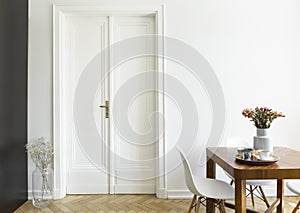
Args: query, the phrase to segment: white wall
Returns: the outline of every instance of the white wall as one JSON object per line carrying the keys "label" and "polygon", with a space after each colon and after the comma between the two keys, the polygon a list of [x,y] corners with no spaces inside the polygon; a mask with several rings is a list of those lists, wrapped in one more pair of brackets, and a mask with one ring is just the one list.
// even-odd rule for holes
{"label": "white wall", "polygon": [[[300,150],[298,123],[300,119],[300,98],[298,92],[300,88],[298,81],[300,77],[300,2],[296,0],[232,0],[228,1],[220,0],[170,0],[158,1],[148,0],[140,1],[122,0],[98,1],[94,0],[89,2],[97,2],[104,6],[123,5],[136,5],[161,3],[165,4],[166,35],[182,40],[198,50],[209,62],[218,76],[225,95],[227,114],[225,137],[239,137],[251,141],[255,131],[254,127],[240,113],[245,107],[266,106],[281,110],[286,114],[286,118],[276,120],[271,129],[272,138],[275,145],[284,145]],[[88,2],[84,0],[57,0],[53,1],[45,0],[30,0],[29,37],[29,109],[28,116],[29,123],[28,136],[29,140],[42,136],[52,139],[52,3]],[[205,122],[209,122],[210,117],[204,117],[199,116],[201,128],[198,144],[191,157],[194,161],[193,167],[199,175],[205,176],[205,170],[198,159],[200,151],[204,148],[210,126],[205,126]],[[186,190],[182,174],[182,167],[171,172],[167,178],[169,196],[184,196]],[[167,116],[166,142],[170,147],[176,138],[176,120],[181,121],[171,113],[178,111],[171,101],[167,100],[166,110]],[[166,72],[180,79],[185,76],[183,80],[196,99],[197,103],[201,104],[197,90],[188,82],[194,80],[168,61]],[[31,188],[31,173],[34,167],[30,162],[29,167],[29,192]],[[168,159],[168,166],[172,165],[173,159]]]}

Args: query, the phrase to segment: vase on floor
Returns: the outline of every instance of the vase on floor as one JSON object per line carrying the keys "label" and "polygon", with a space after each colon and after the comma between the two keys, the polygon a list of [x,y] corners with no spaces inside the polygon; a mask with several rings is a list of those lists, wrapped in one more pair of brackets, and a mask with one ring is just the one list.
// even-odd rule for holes
{"label": "vase on floor", "polygon": [[267,128],[264,129],[258,128],[256,130],[256,136],[253,137],[253,146],[255,150],[266,150],[271,152],[272,154],[273,152],[273,145],[270,137],[269,136],[269,129]]}
{"label": "vase on floor", "polygon": [[36,167],[32,174],[32,202],[35,207],[40,208],[44,208],[48,206],[51,202],[53,198],[53,172],[51,168],[50,167],[44,168],[40,168]]}

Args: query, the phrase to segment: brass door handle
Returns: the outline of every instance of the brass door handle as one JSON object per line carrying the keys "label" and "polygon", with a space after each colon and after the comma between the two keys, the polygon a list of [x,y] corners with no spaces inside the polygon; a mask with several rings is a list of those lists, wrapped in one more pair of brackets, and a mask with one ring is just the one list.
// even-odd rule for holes
{"label": "brass door handle", "polygon": [[109,101],[105,101],[105,105],[101,105],[98,107],[102,108],[105,108],[105,118],[109,118]]}

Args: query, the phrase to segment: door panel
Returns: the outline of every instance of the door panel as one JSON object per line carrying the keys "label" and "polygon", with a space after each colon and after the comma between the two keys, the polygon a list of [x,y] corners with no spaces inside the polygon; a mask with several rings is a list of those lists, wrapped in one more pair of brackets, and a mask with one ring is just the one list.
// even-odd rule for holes
{"label": "door panel", "polygon": [[[111,84],[112,82],[111,90],[112,104],[115,101],[120,104],[113,105],[114,109],[112,109],[114,117],[120,118],[119,114],[126,114],[130,127],[128,131],[132,131],[136,133],[136,137],[127,137],[127,133],[120,130],[128,129],[127,124],[114,119],[117,123],[111,126],[111,143],[115,153],[114,172],[115,193],[155,193],[155,141],[147,142],[152,139],[143,137],[147,132],[154,130],[150,127],[149,119],[155,110],[155,95],[151,92],[142,94],[135,97],[130,97],[132,101],[130,106],[126,106],[121,100],[115,100],[115,98],[122,97],[129,95],[126,89],[128,86],[138,91],[143,91],[147,85],[155,83],[151,77],[152,73],[148,72],[154,70],[155,66],[155,61],[152,56],[134,58],[127,61],[115,68],[112,73]],[[154,16],[146,16],[142,17],[113,17],[113,33],[112,40],[116,42],[124,39],[142,35],[155,33],[154,20]],[[111,61],[113,58],[119,52],[112,52]],[[149,48],[147,42],[143,44],[138,45],[145,45],[145,49]],[[136,75],[145,74],[140,78],[136,78]]]}
{"label": "door panel", "polygon": [[[68,70],[63,77],[65,82],[68,82],[68,87],[66,87],[64,97],[69,97],[66,101],[66,108],[64,111],[67,117],[66,121],[70,121],[66,125],[70,126],[67,136],[68,140],[67,150],[69,150],[68,155],[68,170],[67,193],[72,194],[82,193],[86,194],[95,193],[108,193],[108,178],[106,154],[106,147],[101,138],[105,139],[106,125],[105,117],[103,115],[103,111],[99,109],[99,105],[104,102],[105,98],[104,88],[99,88],[98,92],[96,95],[94,106],[90,108],[91,112],[94,116],[97,128],[100,135],[99,139],[90,138],[78,140],[78,132],[75,131],[74,120],[74,116],[72,112],[74,101],[74,96],[76,91],[76,87],[80,77],[85,68],[92,59],[104,48],[108,45],[108,17],[99,17],[71,16],[66,18],[66,53],[67,63],[65,68]],[[101,70],[105,69],[107,63],[104,57],[100,64],[98,75],[92,77],[100,79],[102,74]],[[87,125],[76,131],[85,131],[88,136],[91,128]],[[90,88],[88,84],[84,86],[88,92]]]}

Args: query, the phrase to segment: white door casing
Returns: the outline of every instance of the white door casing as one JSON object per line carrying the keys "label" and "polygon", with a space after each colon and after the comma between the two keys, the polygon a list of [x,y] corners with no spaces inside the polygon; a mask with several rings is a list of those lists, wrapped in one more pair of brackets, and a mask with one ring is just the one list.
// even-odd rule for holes
{"label": "white door casing", "polygon": [[[120,8],[112,10],[94,6],[56,6],[54,8],[54,20],[53,24],[54,40],[54,61],[53,84],[53,133],[55,154],[54,159],[55,186],[54,193],[55,198],[63,198],[66,194],[67,183],[72,185],[72,178],[68,180],[67,175],[68,166],[71,165],[70,172],[76,176],[76,172],[83,170],[89,174],[94,173],[95,177],[103,176],[101,184],[99,184],[98,178],[90,181],[91,185],[98,181],[98,186],[94,188],[94,193],[107,193],[107,184],[111,185],[110,192],[121,193],[127,191],[126,185],[129,186],[127,181],[113,177],[105,179],[105,173],[94,169],[87,159],[84,159],[84,153],[80,153],[80,145],[76,144],[76,138],[71,140],[75,142],[70,145],[67,142],[73,130],[69,128],[72,114],[65,113],[70,105],[70,100],[72,91],[76,82],[76,74],[74,77],[73,81],[69,71],[80,72],[80,65],[74,69],[66,66],[65,65],[68,60],[76,60],[66,53],[66,48],[67,43],[64,36],[68,30],[66,26],[69,17],[75,16],[98,17],[90,26],[80,26],[87,28],[92,36],[99,35],[103,38],[108,38],[106,33],[114,28],[108,30],[107,26],[107,22],[111,23],[114,20],[107,17],[112,14],[116,14],[140,16],[153,16],[155,19],[155,30],[158,34],[163,35],[163,7],[137,8],[136,9]],[[98,159],[96,165],[115,173],[120,172],[122,169],[116,160],[113,165],[109,165],[108,152],[100,143],[99,148],[103,153],[103,157]],[[156,179],[156,184],[150,181],[148,185],[149,192],[155,191],[158,197],[166,197],[166,180],[163,175]],[[164,137],[161,137],[155,147],[154,152],[156,156],[163,156],[165,148]],[[155,105],[157,111],[164,115],[164,98],[162,94],[158,94]],[[156,169],[156,173],[160,173],[164,172],[165,164],[164,158],[161,158],[154,167]],[[91,53],[97,51],[107,45],[104,39],[100,40],[99,45],[91,46]],[[78,153],[77,157],[71,157],[69,163],[65,154],[69,148],[72,149],[72,153]],[[157,69],[163,72],[164,64],[163,59],[158,59],[156,63]],[[164,79],[159,78],[156,83],[160,88],[164,88]],[[98,94],[100,102],[108,98],[108,94]],[[101,133],[106,137],[108,129],[104,129]],[[107,120],[99,120],[100,123],[107,122]],[[101,110],[97,113],[104,117]],[[81,185],[74,184],[79,190]],[[77,181],[82,179],[79,174]],[[84,64],[84,56],[82,60],[80,63]],[[163,128],[163,123],[157,124]],[[110,37],[111,40],[117,38]],[[156,189],[154,190],[154,185],[156,185]],[[88,43],[92,43],[92,39]],[[74,47],[69,43],[70,47]],[[88,59],[87,53],[86,60]]]}

